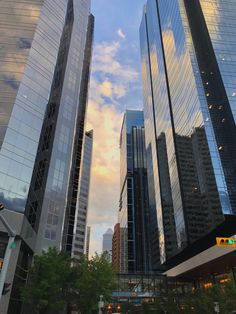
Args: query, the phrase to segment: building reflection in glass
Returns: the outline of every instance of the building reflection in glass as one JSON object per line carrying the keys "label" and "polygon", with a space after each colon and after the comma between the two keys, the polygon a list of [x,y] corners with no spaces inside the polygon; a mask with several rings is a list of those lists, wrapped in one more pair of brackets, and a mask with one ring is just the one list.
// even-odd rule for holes
{"label": "building reflection in glass", "polygon": [[[215,19],[209,11],[212,7],[212,2],[205,0],[200,1],[154,0],[147,0],[140,29],[140,34],[146,137],[146,145],[149,153],[147,157],[153,167],[148,172],[149,180],[154,181],[154,188],[159,244],[160,260],[162,264],[171,257],[212,231],[225,221],[225,215],[231,215],[235,213],[236,185],[235,181],[236,167],[236,147],[235,140],[236,134],[233,103],[229,96],[229,86],[227,82],[230,70],[219,56],[217,49],[224,50],[222,38],[214,35],[213,28],[217,26],[217,32],[227,36],[223,29],[224,20],[232,5],[231,3],[219,3],[213,5],[217,12]],[[236,53],[236,49],[231,44],[232,54]],[[228,55],[230,49],[227,45],[226,51]]]}

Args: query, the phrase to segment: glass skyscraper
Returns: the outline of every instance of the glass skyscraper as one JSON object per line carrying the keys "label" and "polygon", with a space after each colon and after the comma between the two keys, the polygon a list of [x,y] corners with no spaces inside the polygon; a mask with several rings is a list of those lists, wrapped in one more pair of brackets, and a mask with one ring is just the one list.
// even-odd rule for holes
{"label": "glass skyscraper", "polygon": [[149,228],[149,212],[148,199],[147,176],[146,151],[145,144],[144,117],[142,111],[126,110],[124,117],[121,133],[120,142],[120,151],[121,155],[120,162],[120,201],[119,210],[120,236],[120,272],[125,272],[146,271],[150,270]]}
{"label": "glass skyscraper", "polygon": [[140,33],[145,123],[149,184],[150,204],[156,212],[157,222],[160,263],[174,265],[214,245],[216,236],[230,236],[236,234],[236,130],[235,126],[236,110],[236,46],[235,42],[236,32],[236,7],[234,1],[206,0],[148,0],[144,10]]}
{"label": "glass skyscraper", "polygon": [[112,257],[112,245],[113,231],[110,227],[103,235],[102,250],[102,252],[104,252],[108,253],[108,256],[111,263]]}
{"label": "glass skyscraper", "polygon": [[[77,197],[81,158],[84,134],[84,127],[94,23],[93,17],[90,13],[90,0],[61,0],[27,1],[22,2],[16,1],[0,2],[0,41],[1,45],[0,62],[0,202],[4,204],[6,209],[3,214],[7,217],[17,233],[16,247],[7,277],[7,281],[13,283],[9,313],[19,313],[19,309],[17,292],[14,288],[18,280],[26,275],[21,273],[23,269],[27,270],[34,252],[39,253],[51,246],[55,246],[60,249],[67,248],[71,243],[71,221],[75,222],[75,205],[74,201]],[[8,306],[9,294],[1,300],[1,310],[5,313]],[[5,242],[7,236],[1,233],[1,242]],[[69,215],[72,220],[68,220]]]}
{"label": "glass skyscraper", "polygon": [[[91,170],[92,158],[93,136],[93,130],[85,133],[84,143],[83,148],[81,170],[78,189],[79,189],[78,198],[76,202],[75,220],[72,224],[74,228],[73,229],[72,255],[73,258],[80,259],[80,254],[87,254],[87,250],[86,243],[87,242],[89,248],[90,232],[90,227],[87,227],[87,219],[89,199],[90,178]],[[69,244],[67,240],[67,247],[70,248],[70,242]]]}

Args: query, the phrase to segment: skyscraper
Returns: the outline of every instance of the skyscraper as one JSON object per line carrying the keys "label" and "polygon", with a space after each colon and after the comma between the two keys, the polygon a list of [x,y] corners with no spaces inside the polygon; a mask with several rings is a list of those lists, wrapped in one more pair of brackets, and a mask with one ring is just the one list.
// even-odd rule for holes
{"label": "skyscraper", "polygon": [[[152,197],[152,205],[156,207],[156,213],[158,230],[160,262],[168,267],[176,265],[214,246],[216,236],[230,236],[236,234],[235,222],[236,218],[236,130],[235,126],[236,112],[236,78],[235,69],[236,47],[233,40],[236,35],[236,7],[232,1],[186,0],[148,0],[144,10],[140,31],[146,138],[148,167],[148,175],[154,187],[149,189]],[[208,255],[209,261],[226,253],[218,251]],[[185,272],[183,267],[175,273]],[[231,22],[226,24],[229,17]],[[222,264],[222,268],[228,266]]]}
{"label": "skyscraper", "polygon": [[87,226],[86,237],[86,243],[85,250],[84,254],[85,253],[87,258],[89,258],[90,245],[91,231],[91,226]]}
{"label": "skyscraper", "polygon": [[111,261],[112,259],[112,242],[113,232],[111,228],[110,228],[103,234],[102,251],[103,252],[107,252],[109,255]]}
{"label": "skyscraper", "polygon": [[124,116],[120,140],[121,165],[120,184],[120,203],[119,212],[120,234],[121,264],[121,272],[146,271],[150,269],[149,229],[148,231],[149,221],[148,190],[147,185],[147,175],[146,154],[145,143],[144,120],[143,111],[127,110]]}
{"label": "skyscraper", "polygon": [[[86,232],[89,231],[90,233],[90,229],[87,230],[87,220],[89,197],[90,180],[92,157],[93,135],[93,130],[85,133],[83,153],[81,171],[78,189],[79,191],[77,195],[78,199],[75,203],[76,205],[75,218],[73,223],[73,227],[74,225],[72,236],[73,234],[72,248],[71,252],[73,257],[79,259],[80,255],[86,253],[86,237],[89,242],[88,236],[87,238]],[[67,249],[69,245],[67,241]]]}
{"label": "skyscraper", "polygon": [[[1,2],[0,9],[1,29],[0,34],[1,50],[0,65],[1,69],[0,78],[0,202],[4,204],[6,209],[3,214],[10,222],[17,234],[16,248],[13,253],[7,277],[7,282],[13,283],[9,313],[18,313],[19,309],[17,292],[14,288],[19,280],[28,274],[22,273],[22,269],[27,270],[34,252],[40,253],[52,245],[60,249],[63,244],[63,237],[62,230],[66,228],[66,212],[73,212],[71,190],[72,183],[80,178],[71,176],[73,172],[77,174],[80,163],[84,131],[83,127],[84,123],[93,30],[93,18],[90,14],[90,1],[82,1],[64,0],[59,2],[54,0],[34,1],[21,3],[19,1]],[[0,306],[3,313],[7,311],[10,293],[2,298]],[[7,237],[6,233],[1,233],[1,242],[6,242]],[[6,232],[1,225],[1,231]],[[21,270],[21,276],[16,275]]]}

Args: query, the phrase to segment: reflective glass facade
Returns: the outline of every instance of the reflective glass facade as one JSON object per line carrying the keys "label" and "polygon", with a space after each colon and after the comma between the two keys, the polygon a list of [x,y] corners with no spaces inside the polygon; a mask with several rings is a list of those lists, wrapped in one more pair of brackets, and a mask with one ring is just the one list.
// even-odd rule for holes
{"label": "reflective glass facade", "polygon": [[[1,72],[0,77],[0,91],[1,95],[0,104],[0,147],[1,147],[11,114],[13,107],[19,88],[24,72],[27,61],[32,44],[34,35],[38,22],[43,1],[27,1],[23,2],[15,1],[11,1],[11,3],[5,3],[1,0],[0,7],[0,22],[1,20],[0,33],[1,50],[0,61]],[[32,59],[31,71],[40,69],[41,64],[37,65]],[[42,71],[46,71],[46,69],[43,65]]]}
{"label": "reflective glass facade", "polygon": [[149,233],[148,231],[149,221],[148,191],[147,184],[147,174],[145,141],[144,126],[144,119],[142,111],[135,111],[127,110],[125,114],[122,128],[120,141],[121,163],[121,188],[119,214],[120,231],[121,261],[121,272],[144,271],[148,270],[150,266]]}
{"label": "reflective glass facade", "polygon": [[[27,197],[33,169],[44,116],[50,93],[65,16],[66,10],[66,1],[35,1],[27,1],[23,2],[15,1],[9,2],[1,2],[0,6],[1,18],[1,49],[2,53],[0,66],[3,71],[0,82],[1,86],[0,121],[1,126],[0,165],[0,198],[7,208],[15,211],[24,212]],[[48,21],[55,21],[49,24]]]}
{"label": "reflective glass facade", "polygon": [[[88,248],[84,245],[87,243],[89,247],[90,227],[87,227],[87,219],[89,199],[90,176],[91,172],[92,155],[93,137],[93,131],[90,131],[85,134],[83,151],[82,155],[83,155],[81,167],[81,172],[78,189],[79,189],[78,198],[76,205],[75,223],[74,224],[73,234],[72,257],[80,259],[80,254],[87,253],[88,255]],[[86,243],[84,242],[86,238]]]}
{"label": "reflective glass facade", "polygon": [[235,41],[236,31],[236,9],[234,0],[223,1],[217,0],[212,1],[206,0],[199,0],[202,12],[203,13],[206,25],[211,41],[224,85],[233,115],[235,122],[236,120],[236,45]]}
{"label": "reflective glass facade", "polygon": [[[235,194],[236,190],[235,173],[235,162],[236,152],[233,138],[235,134],[235,126],[232,107],[227,96],[227,88],[223,77],[229,75],[224,67],[224,74],[216,56],[217,52],[216,43],[211,44],[211,36],[215,38],[215,32],[221,30],[223,38],[228,33],[223,31],[224,18],[227,14],[228,2],[221,11],[219,7],[224,5],[222,1],[215,1],[149,0],[146,5],[140,29],[140,33],[146,138],[148,164],[153,166],[148,171],[150,181],[154,183],[155,188],[151,195],[155,196],[156,211],[159,239],[160,262],[163,263],[216,228],[225,221],[225,215],[231,215],[235,213]],[[222,18],[215,18],[217,8]],[[218,39],[218,50],[221,35]],[[213,26],[213,21],[218,24]],[[209,8],[213,9],[210,14]],[[224,49],[222,44],[220,49]]]}
{"label": "reflective glass facade", "polygon": [[[5,207],[16,219],[24,213],[24,219],[19,219],[19,242],[15,255],[14,268],[11,264],[11,283],[15,270],[20,271],[29,267],[31,258],[34,253],[40,253],[52,245],[62,249],[64,227],[67,223],[65,214],[70,213],[73,195],[69,192],[79,184],[80,167],[84,135],[85,116],[87,105],[87,94],[89,77],[94,21],[93,17],[90,13],[90,0],[84,0],[35,0],[17,1],[0,2],[0,97],[0,201]],[[19,292],[15,287],[23,277],[16,274],[14,279],[10,313],[19,312],[20,303]],[[35,243],[28,241],[33,236]],[[26,270],[24,276],[28,275]]]}
{"label": "reflective glass facade", "polygon": [[[76,178],[72,176],[75,171],[75,167],[80,166],[81,157],[77,161],[77,155],[81,155],[82,145],[77,145],[78,141],[83,141],[84,128],[82,131],[82,137],[75,132],[75,130],[80,131],[78,124],[82,119],[83,124],[85,116],[79,113],[86,110],[86,98],[79,97],[85,92],[83,82],[89,81],[84,75],[83,69],[87,60],[85,62],[85,56],[88,32],[93,35],[93,23],[91,28],[89,12],[90,8],[90,1],[75,1],[69,0],[67,7],[66,22],[64,26],[59,54],[57,62],[57,68],[54,77],[54,83],[57,86],[51,92],[48,118],[54,120],[54,103],[56,107],[55,114],[56,123],[52,132],[53,140],[50,139],[49,150],[44,150],[44,142],[47,137],[47,128],[50,124],[43,128],[44,133],[40,147],[42,154],[37,161],[36,168],[36,176],[33,181],[43,173],[43,182],[42,187],[38,190],[39,202],[39,209],[41,213],[41,217],[38,227],[38,238],[36,251],[40,252],[50,246],[56,246],[60,248],[64,246],[64,242],[62,230],[67,227],[68,222],[64,212],[70,211],[71,200],[74,196],[71,194]],[[42,173],[40,162],[45,160],[44,152],[47,154],[46,159],[46,172]],[[35,199],[30,197],[30,209],[34,206]],[[89,45],[91,51],[92,39],[90,35]],[[86,72],[87,76],[89,75],[89,68]],[[72,230],[74,230],[74,226],[69,226]],[[72,241],[73,235],[70,236]]]}
{"label": "reflective glass facade", "polygon": [[109,228],[103,235],[102,251],[105,252],[109,252],[110,255],[112,251],[112,244],[113,230]]}
{"label": "reflective glass facade", "polygon": [[[83,184],[80,180],[82,179],[81,175],[84,167],[85,167],[84,171],[88,177],[91,170],[86,167],[86,160],[91,163],[92,151],[93,131],[85,133],[86,116],[88,96],[88,89],[90,73],[90,68],[92,53],[92,47],[94,27],[94,16],[90,14],[88,23],[86,41],[83,64],[81,86],[80,84],[79,105],[76,124],[75,131],[73,152],[69,185],[66,208],[63,236],[63,249],[70,253],[71,253],[72,245],[74,237],[74,229],[76,224],[77,206],[79,194],[79,184],[81,188]],[[87,155],[83,157],[84,159],[85,165],[82,165],[82,153]],[[84,144],[84,149],[84,153],[81,149]],[[87,184],[85,180],[84,182],[87,187]],[[84,143],[84,139],[86,139],[86,143]],[[87,196],[87,203],[88,201],[88,194]]]}

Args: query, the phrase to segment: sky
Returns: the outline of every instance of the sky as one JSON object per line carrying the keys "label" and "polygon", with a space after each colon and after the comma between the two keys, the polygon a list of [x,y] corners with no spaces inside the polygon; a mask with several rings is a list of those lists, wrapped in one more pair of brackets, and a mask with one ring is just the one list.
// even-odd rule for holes
{"label": "sky", "polygon": [[120,132],[124,111],[127,109],[142,109],[142,95],[139,38],[139,29],[145,0],[92,0],[91,12],[95,17],[95,27],[93,53],[91,72],[89,96],[87,119],[87,130],[94,129],[94,136],[93,155],[91,176],[90,195],[88,211],[88,224],[91,228],[90,256],[96,252],[100,253],[102,249],[102,236],[109,227],[113,229],[118,217],[120,175],[120,159],[119,144]]}

